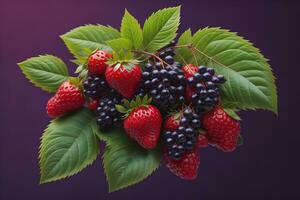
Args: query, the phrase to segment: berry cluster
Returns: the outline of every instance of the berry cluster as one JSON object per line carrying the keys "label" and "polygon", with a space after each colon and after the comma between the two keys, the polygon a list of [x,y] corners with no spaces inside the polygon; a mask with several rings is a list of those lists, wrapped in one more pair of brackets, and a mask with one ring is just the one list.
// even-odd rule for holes
{"label": "berry cluster", "polygon": [[98,99],[105,93],[109,91],[109,87],[106,81],[104,76],[98,75],[89,75],[85,81],[84,80],[83,86],[84,90],[84,94],[88,97],[92,98],[93,99]]}
{"label": "berry cluster", "polygon": [[191,150],[194,148],[197,141],[197,139],[199,132],[200,127],[201,129],[201,124],[199,115],[193,112],[190,108],[186,108],[183,112],[183,116],[181,118],[177,129],[169,130],[165,130],[163,134],[163,139],[165,144],[167,148],[167,155],[173,159],[178,160],[182,158],[186,151]]}
{"label": "berry cluster", "polygon": [[153,64],[149,62],[146,66],[144,71],[142,75],[142,89],[148,94],[152,97],[153,101],[161,110],[166,111],[172,107],[176,104],[184,102],[185,84],[185,78],[182,71],[177,63],[172,64],[174,65],[169,65],[163,69],[160,62]]}
{"label": "berry cluster", "polygon": [[201,113],[206,110],[214,107],[218,104],[219,98],[219,90],[218,86],[226,81],[223,75],[215,75],[215,72],[213,68],[208,68],[204,66],[199,66],[196,72],[192,76],[188,78],[188,85],[192,92],[191,97],[191,102],[197,113]]}
{"label": "berry cluster", "polygon": [[100,98],[100,103],[97,109],[96,110],[96,114],[97,124],[99,125],[100,129],[105,130],[109,129],[112,125],[116,124],[119,122],[121,122],[121,113],[120,113],[116,110],[115,105],[118,104],[122,103],[122,99],[117,96],[110,95],[112,96],[107,96]]}

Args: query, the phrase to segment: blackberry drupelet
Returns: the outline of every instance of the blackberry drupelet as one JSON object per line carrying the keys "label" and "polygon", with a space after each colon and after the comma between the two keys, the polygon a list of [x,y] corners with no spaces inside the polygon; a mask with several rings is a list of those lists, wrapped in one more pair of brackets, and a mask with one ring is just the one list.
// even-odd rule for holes
{"label": "blackberry drupelet", "polygon": [[108,92],[110,89],[105,79],[105,76],[101,75],[89,75],[87,79],[83,82],[84,92],[85,96],[89,97],[93,99],[99,99],[103,94],[104,93]]}
{"label": "blackberry drupelet", "polygon": [[213,68],[208,68],[204,66],[199,66],[198,68],[198,72],[196,72],[193,76],[188,79],[188,84],[189,86],[192,90],[191,102],[197,113],[199,114],[214,107],[218,104],[219,100],[219,85],[225,83],[225,79],[223,75],[215,75],[215,72]]}
{"label": "blackberry drupelet", "polygon": [[117,125],[122,120],[122,116],[121,113],[118,112],[115,107],[116,104],[120,104],[122,103],[122,99],[116,94],[115,94],[113,95],[112,95],[100,98],[100,102],[98,107],[95,112],[96,114],[97,123],[102,130],[106,130],[112,127],[112,125]]}
{"label": "blackberry drupelet", "polygon": [[176,160],[180,160],[186,151],[192,150],[195,147],[199,133],[199,129],[201,128],[201,124],[199,115],[193,112],[190,108],[186,108],[183,112],[183,115],[180,120],[178,129],[174,131],[164,131],[163,136],[163,140],[166,146],[168,155],[171,158]]}
{"label": "blackberry drupelet", "polygon": [[142,80],[141,89],[138,91],[139,95],[144,95],[145,93],[152,97],[154,103],[159,109],[163,111],[167,111],[171,108],[173,108],[180,104],[184,103],[184,98],[186,82],[184,76],[183,72],[181,68],[181,64],[176,62],[171,65],[164,66],[159,62],[154,63],[148,62],[145,67],[145,71],[142,74]]}

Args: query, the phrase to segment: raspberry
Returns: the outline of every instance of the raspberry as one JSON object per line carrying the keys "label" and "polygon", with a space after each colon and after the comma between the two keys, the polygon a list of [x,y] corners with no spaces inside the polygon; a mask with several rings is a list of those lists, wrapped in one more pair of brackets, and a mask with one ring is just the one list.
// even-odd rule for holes
{"label": "raspberry", "polygon": [[203,126],[206,131],[209,138],[210,142],[211,143],[222,150],[226,152],[230,152],[236,149],[238,137],[240,133],[240,123],[234,119],[229,116],[221,107],[216,107],[216,108],[206,113],[203,117]]}
{"label": "raspberry", "polygon": [[167,153],[168,152],[165,152],[163,157],[166,165],[170,170],[173,173],[183,179],[188,180],[192,180],[196,178],[197,178],[199,165],[200,165],[200,161],[199,152],[197,148],[194,148],[193,150],[186,152],[180,160],[177,160],[171,159]]}

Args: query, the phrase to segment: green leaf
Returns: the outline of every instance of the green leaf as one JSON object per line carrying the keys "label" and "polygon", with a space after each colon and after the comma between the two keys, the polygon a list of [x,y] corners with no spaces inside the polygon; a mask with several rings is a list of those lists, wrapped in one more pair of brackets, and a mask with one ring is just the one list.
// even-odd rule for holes
{"label": "green leaf", "polygon": [[124,106],[120,105],[116,104],[118,105],[115,105],[115,106],[118,112],[119,111],[121,113],[127,113],[127,110]]}
{"label": "green leaf", "polygon": [[115,52],[117,56],[118,57],[114,56],[113,60],[120,61],[122,61],[125,57],[125,56],[129,54],[134,55],[130,52],[132,48],[132,45],[131,41],[125,38],[117,38],[112,40],[106,41],[106,44],[112,48]]}
{"label": "green leaf", "polygon": [[[179,60],[180,60],[186,64],[190,64],[187,62],[193,59],[193,55],[191,50],[187,48],[177,48],[176,51],[176,59]],[[186,45],[191,45],[192,43],[192,34],[191,29],[188,29],[179,37],[177,45],[179,46]]]}
{"label": "green leaf", "polygon": [[266,109],[277,113],[277,95],[274,77],[266,58],[264,58],[260,51],[256,48],[248,41],[232,32],[218,28],[206,28],[199,31],[193,36],[193,45],[198,52],[199,64],[207,65],[213,67],[218,74],[222,74],[226,77],[227,82],[221,86],[221,94],[222,100],[238,103],[237,108],[240,109]]}
{"label": "green leaf", "polygon": [[138,21],[126,10],[122,20],[121,29],[121,35],[122,37],[127,39],[130,40],[133,45],[134,49],[138,49],[141,47],[143,39],[143,35],[141,27]]}
{"label": "green leaf", "polygon": [[226,113],[234,119],[240,121],[241,119],[239,115],[235,112],[235,110],[228,108],[223,108]]}
{"label": "green leaf", "polygon": [[114,132],[106,133],[107,137],[111,137],[107,140],[108,142],[103,157],[103,162],[104,168],[107,178],[109,185],[109,192],[116,191],[137,183],[143,180],[153,173],[160,165],[161,157],[161,149],[157,148],[154,150],[146,150],[140,147],[135,141],[131,139],[121,130],[114,130]]}
{"label": "green leaf", "polygon": [[143,28],[143,41],[144,49],[151,52],[155,52],[156,50],[160,49],[170,43],[176,36],[176,32],[178,29],[179,24],[180,20],[180,7],[174,7],[170,8],[166,8],[158,11],[154,13],[146,20],[144,25]]}
{"label": "green leaf", "polygon": [[45,91],[50,92],[56,92],[57,88],[65,81],[69,79],[68,74],[67,68],[63,61],[60,59],[54,56],[48,55],[43,55],[36,57],[30,58],[18,64],[22,71],[25,75],[35,86],[39,87]]}
{"label": "green leaf", "polygon": [[120,37],[120,33],[115,29],[109,26],[97,25],[84,25],[86,26],[81,26],[72,30],[61,36],[62,39],[65,43],[69,50],[77,59],[81,60],[82,57],[84,59],[83,60],[89,56],[88,52],[86,49],[93,51],[97,49],[108,50],[112,50],[107,46],[105,42],[109,40],[115,39]]}
{"label": "green leaf", "polygon": [[41,174],[40,183],[46,183],[61,179],[74,175],[93,162],[96,158],[99,151],[98,140],[93,131],[97,126],[93,114],[87,109],[84,108],[76,112],[60,118],[54,119],[45,131],[42,137],[39,154],[39,159]]}

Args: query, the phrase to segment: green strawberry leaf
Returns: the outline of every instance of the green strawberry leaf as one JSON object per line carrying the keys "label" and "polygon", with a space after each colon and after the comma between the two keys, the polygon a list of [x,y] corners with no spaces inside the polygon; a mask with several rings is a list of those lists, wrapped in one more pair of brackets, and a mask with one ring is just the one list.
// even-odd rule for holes
{"label": "green strawberry leaf", "polygon": [[29,80],[36,86],[48,92],[56,92],[56,91],[61,84],[65,81],[69,79],[69,77],[67,67],[64,62],[60,59],[54,56],[50,55],[44,55],[36,57],[30,58],[18,64],[22,71]]}
{"label": "green strawberry leaf", "polygon": [[122,38],[125,38],[131,41],[132,44],[134,49],[138,49],[141,47],[143,39],[143,35],[141,27],[138,21],[126,10],[122,20],[121,27],[121,34]]}
{"label": "green strawberry leaf", "polygon": [[119,190],[137,183],[143,180],[153,173],[159,166],[161,161],[161,149],[157,148],[153,150],[146,150],[141,147],[133,140],[128,137],[124,131],[118,129],[114,129],[108,133],[102,133],[100,137],[101,139],[105,138],[107,145],[104,152],[103,159],[103,163],[105,172],[109,185],[109,192],[113,192]]}
{"label": "green strawberry leaf", "polygon": [[[110,48],[114,50],[114,55],[112,60],[118,62],[122,62],[130,60],[131,59],[133,59],[133,53],[131,52],[132,48],[132,44],[130,40],[125,38],[119,38],[107,41],[106,42],[106,43]],[[124,58],[128,59],[129,60],[124,60],[126,59]]]}
{"label": "green strawberry leaf", "polygon": [[234,119],[238,121],[242,120],[241,119],[239,115],[238,115],[234,109],[227,108],[223,108],[226,113]]}
{"label": "green strawberry leaf", "polygon": [[44,183],[51,182],[71,176],[77,173],[92,163],[96,158],[99,151],[98,140],[93,130],[95,130],[97,126],[93,114],[88,110],[84,108],[76,112],[53,120],[45,131],[41,139],[41,142],[39,154],[39,159],[41,175],[40,183]]}
{"label": "green strawberry leaf", "polygon": [[117,104],[115,106],[118,112],[119,111],[121,113],[127,113],[127,108],[124,107],[124,106]]}
{"label": "green strawberry leaf", "polygon": [[274,77],[266,58],[264,58],[260,51],[256,48],[248,41],[232,32],[218,28],[204,28],[193,35],[193,45],[197,51],[198,63],[200,64],[207,65],[214,68],[218,74],[223,74],[227,79],[226,83],[221,86],[221,99],[230,102],[238,102],[237,109],[266,109],[272,111],[277,114],[277,95]]}
{"label": "green strawberry leaf", "polygon": [[[187,48],[177,48],[176,51],[176,55],[175,59],[180,60],[184,63],[186,64],[190,64],[187,62],[193,59],[193,55],[191,50]],[[179,46],[184,45],[191,45],[192,43],[192,34],[191,29],[188,29],[179,37],[177,45]]]}
{"label": "green strawberry leaf", "polygon": [[109,40],[115,39],[120,37],[120,33],[115,29],[109,26],[97,25],[84,25],[86,26],[81,26],[74,29],[61,36],[62,39],[70,51],[80,63],[85,61],[90,54],[89,52],[93,51],[97,49],[106,50],[110,50],[112,49],[108,46],[107,46],[105,42]]}
{"label": "green strawberry leaf", "polygon": [[178,29],[179,24],[180,20],[180,5],[179,7],[175,7],[167,8],[160,10],[152,14],[145,22],[143,28],[143,45],[144,49],[150,52],[154,52],[159,49],[160,49],[170,43],[176,36],[176,32]]}

